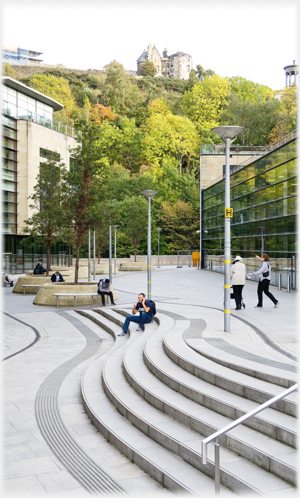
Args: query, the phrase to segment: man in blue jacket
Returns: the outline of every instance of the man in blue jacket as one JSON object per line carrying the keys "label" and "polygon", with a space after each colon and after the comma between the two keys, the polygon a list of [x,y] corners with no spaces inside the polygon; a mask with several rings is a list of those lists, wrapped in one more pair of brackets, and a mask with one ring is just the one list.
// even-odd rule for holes
{"label": "man in blue jacket", "polygon": [[138,302],[133,305],[132,315],[127,316],[123,325],[122,332],[118,336],[126,336],[127,334],[128,328],[131,321],[135,322],[139,324],[139,327],[135,330],[139,331],[143,331],[144,324],[152,322],[153,316],[153,307],[150,301],[145,299],[145,294],[141,292],[138,296]]}

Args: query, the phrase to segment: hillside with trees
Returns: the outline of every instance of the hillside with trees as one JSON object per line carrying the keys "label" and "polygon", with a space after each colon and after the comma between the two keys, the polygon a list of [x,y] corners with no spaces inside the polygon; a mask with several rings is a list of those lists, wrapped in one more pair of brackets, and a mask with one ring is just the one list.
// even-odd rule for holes
{"label": "hillside with trees", "polygon": [[[196,249],[199,245],[199,236],[196,232],[199,225],[199,151],[202,144],[222,143],[219,137],[210,131],[212,127],[230,124],[245,126],[245,132],[238,137],[236,144],[257,146],[271,143],[295,129],[297,120],[297,88],[293,87],[274,92],[266,86],[257,84],[239,76],[222,77],[198,65],[196,70],[192,70],[188,81],[156,77],[150,67],[144,67],[145,76],[136,78],[127,74],[123,66],[114,60],[103,72],[78,72],[59,67],[53,67],[20,79],[21,82],[55,99],[64,105],[64,110],[54,113],[54,120],[61,121],[81,130],[81,135],[84,139],[73,152],[74,161],[78,165],[77,176],[74,171],[59,180],[74,187],[64,189],[67,206],[73,206],[71,211],[80,213],[76,198],[67,197],[82,187],[85,193],[80,202],[85,211],[74,222],[74,235],[68,235],[68,241],[81,257],[86,255],[86,241],[88,226],[97,232],[98,257],[108,255],[108,225],[119,224],[117,253],[120,257],[132,254],[146,254],[147,240],[146,222],[147,200],[140,192],[144,189],[153,189],[159,191],[152,201],[153,251],[157,246],[157,227],[161,227],[160,248],[162,254],[176,254],[179,249]],[[88,170],[84,170],[87,151],[85,143],[89,144],[90,154]],[[66,241],[66,228],[61,226],[61,240]],[[12,75],[11,67],[6,66],[5,73]]]}

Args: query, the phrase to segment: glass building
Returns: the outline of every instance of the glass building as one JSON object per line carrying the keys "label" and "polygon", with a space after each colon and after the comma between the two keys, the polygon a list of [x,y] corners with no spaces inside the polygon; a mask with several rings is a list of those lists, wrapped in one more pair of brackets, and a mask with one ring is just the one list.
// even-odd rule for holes
{"label": "glass building", "polygon": [[[272,285],[278,285],[278,275],[281,274],[281,285],[285,287],[290,284],[291,289],[297,289],[297,249],[296,245],[297,235],[297,141],[294,133],[288,136],[269,152],[258,159],[238,168],[231,172],[230,181],[230,199],[233,216],[231,220],[231,254],[242,256],[249,272],[257,269],[258,264],[255,258],[255,254],[267,253],[270,257],[273,273]],[[222,179],[201,192],[202,210],[202,257],[204,267],[224,272],[224,216],[225,178]]]}
{"label": "glass building", "polygon": [[[74,138],[74,130],[68,126],[53,120],[53,112],[63,109],[63,105],[51,98],[9,77],[2,77],[2,246],[3,250],[2,269],[10,273],[22,273],[33,268],[39,256],[46,253],[46,248],[41,246],[38,240],[32,245],[22,230],[25,225],[24,221],[31,216],[28,197],[33,193],[34,180],[38,175],[40,166],[47,158],[49,154],[54,154],[66,164],[70,162],[70,148],[76,145]],[[54,263],[65,261],[68,248],[65,244],[57,243],[51,247]]]}

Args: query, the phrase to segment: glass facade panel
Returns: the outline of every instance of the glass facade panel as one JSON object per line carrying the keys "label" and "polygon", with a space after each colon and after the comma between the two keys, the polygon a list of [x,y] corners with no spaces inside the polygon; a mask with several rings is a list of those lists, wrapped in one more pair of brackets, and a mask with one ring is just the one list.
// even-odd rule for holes
{"label": "glass facade panel", "polygon": [[[262,247],[262,239],[261,228],[263,231],[263,250],[268,253],[275,268],[276,258],[280,258],[280,263],[282,267],[282,259],[286,260],[284,267],[286,272],[291,264],[291,256],[295,255],[296,247],[297,219],[297,150],[296,139],[293,140],[231,175],[230,182],[231,207],[233,208],[233,217],[231,221],[231,244],[232,252],[239,253],[242,257],[251,259],[254,269],[257,263],[254,259],[255,253],[261,253]],[[203,227],[206,231],[210,227],[224,226],[224,197],[220,198],[221,186],[221,181],[205,190],[204,196]],[[211,255],[217,256],[219,269],[223,263],[224,240],[222,244],[222,250],[206,236],[203,246],[206,255],[205,259]],[[217,204],[217,214],[212,207]],[[207,221],[208,216],[218,216]],[[217,232],[215,236],[211,235],[214,239],[218,237]],[[222,190],[224,185],[224,180],[222,180]]]}

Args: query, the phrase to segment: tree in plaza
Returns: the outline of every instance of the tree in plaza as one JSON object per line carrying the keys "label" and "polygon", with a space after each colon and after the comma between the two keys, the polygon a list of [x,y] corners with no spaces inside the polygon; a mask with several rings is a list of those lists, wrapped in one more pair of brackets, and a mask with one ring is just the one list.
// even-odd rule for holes
{"label": "tree in plaza", "polygon": [[65,179],[69,189],[68,194],[64,200],[64,206],[66,211],[71,213],[73,222],[72,223],[75,235],[74,238],[74,244],[76,248],[75,283],[78,284],[78,278],[80,249],[86,234],[92,222],[92,208],[97,197],[103,186],[103,179],[107,173],[107,166],[106,162],[102,160],[98,145],[99,129],[92,123],[88,123],[82,121],[77,125],[81,135],[77,137],[78,146],[71,150],[72,167],[66,175]]}
{"label": "tree in plaza", "polygon": [[28,206],[35,212],[29,219],[25,220],[26,227],[23,229],[23,233],[28,234],[32,242],[38,238],[41,242],[46,245],[47,253],[47,275],[49,274],[50,266],[50,249],[54,242],[63,239],[62,234],[68,225],[70,220],[66,220],[66,214],[63,205],[63,200],[66,193],[64,179],[66,172],[65,164],[59,161],[55,155],[49,155],[46,161],[41,164],[39,173],[36,180],[33,194],[28,198],[33,202]]}
{"label": "tree in plaza", "polygon": [[151,61],[146,61],[139,65],[139,67],[138,74],[144,76],[154,76],[157,72],[156,68],[153,62]]}
{"label": "tree in plaza", "polygon": [[198,247],[199,243],[199,237],[197,234],[197,230],[199,226],[199,215],[194,210],[192,206],[183,200],[179,200],[174,203],[163,202],[162,207],[163,211],[160,219],[160,223],[168,245],[169,254],[173,254],[180,250],[190,250]]}
{"label": "tree in plaza", "polygon": [[194,85],[192,89],[184,94],[182,100],[182,106],[186,116],[193,122],[200,135],[201,144],[205,140],[207,144],[212,136],[210,130],[220,124],[220,117],[223,110],[227,105],[227,101],[229,94],[229,87],[227,79],[213,74],[210,78],[206,78],[201,82]]}
{"label": "tree in plaza", "polygon": [[135,260],[136,262],[137,247],[140,242],[147,237],[147,232],[145,229],[148,224],[148,203],[146,199],[140,195],[125,198],[122,202],[120,208],[122,228],[124,232],[130,239],[133,243]]}

